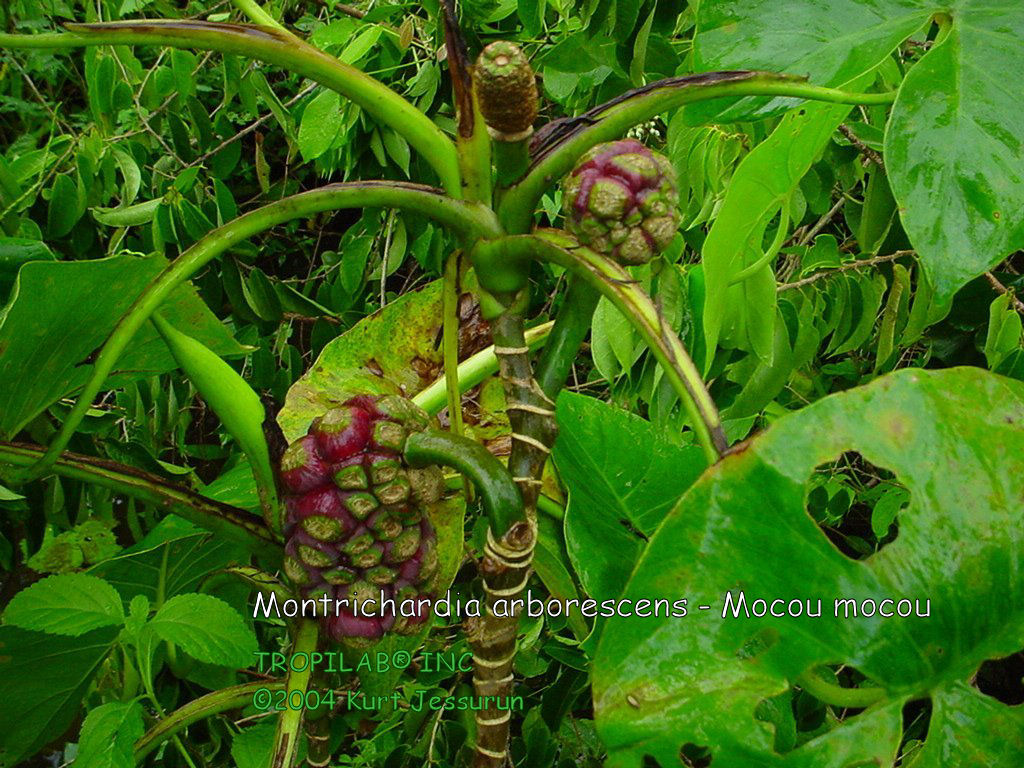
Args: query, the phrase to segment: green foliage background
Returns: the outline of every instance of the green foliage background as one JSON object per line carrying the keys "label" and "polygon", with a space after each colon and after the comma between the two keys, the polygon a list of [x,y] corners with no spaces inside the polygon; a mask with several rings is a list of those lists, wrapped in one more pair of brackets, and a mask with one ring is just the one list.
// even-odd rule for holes
{"label": "green foliage background", "polygon": [[[845,684],[894,681],[891,701],[864,719],[792,687],[784,659],[744,674],[719,658],[704,669],[728,695],[690,701],[688,676],[661,675],[633,707],[636,679],[620,669],[654,625],[560,617],[526,621],[516,666],[529,705],[516,719],[511,755],[521,765],[639,765],[645,754],[669,764],[706,765],[708,743],[731,743],[715,758],[753,765],[852,765],[859,744],[890,764],[940,766],[947,721],[965,729],[955,742],[987,766],[1021,764],[1021,678],[1020,485],[1009,479],[995,503],[982,504],[994,476],[1020,477],[1022,345],[1024,193],[1017,108],[1024,15],[1015,2],[800,0],[682,3],[646,0],[474,2],[461,4],[461,24],[473,53],[495,38],[519,41],[541,77],[544,122],[572,116],[655,79],[715,69],[753,68],[810,75],[812,82],[855,90],[901,90],[892,109],[762,99],[693,105],[639,126],[631,133],[668,155],[680,173],[683,227],[665,257],[633,272],[698,361],[735,444],[790,416],[741,461],[749,499],[718,499],[673,390],[627,321],[603,298],[558,410],[562,431],[541,525],[535,588],[558,598],[611,597],[726,577],[698,559],[695,535],[723,536],[757,581],[759,551],[777,535],[755,507],[765,505],[810,540],[823,529],[838,548],[779,545],[773,557],[807,561],[803,581],[857,580],[867,570],[849,559],[957,548],[978,541],[974,624],[998,617],[922,686],[875,668],[852,639],[839,655],[811,653]],[[68,53],[0,51],[0,440],[47,444],[89,373],[90,358],[143,287],[172,259],[212,229],[261,204],[328,182],[365,178],[432,180],[431,171],[403,138],[314,83],[237,57],[118,45]],[[247,559],[239,548],[150,506],[82,481],[50,477],[23,487],[0,487],[0,657],[0,766],[51,758],[84,766],[127,765],[148,718],[222,687],[248,681],[253,649],[278,649],[285,636],[281,622],[249,621],[250,588],[223,569]],[[291,438],[343,369],[380,369],[411,393],[441,376],[437,280],[454,241],[423,217],[368,209],[296,221],[234,248],[174,295],[163,314],[226,360],[281,414],[281,425]],[[182,483],[212,499],[255,511],[259,505],[241,450],[179,370],[155,328],[137,335],[70,448]],[[280,1],[265,7],[315,45],[393,86],[451,135],[455,129],[437,3]],[[338,765],[465,765],[473,718],[394,711],[373,722],[346,712],[333,725]],[[243,20],[231,4],[209,0],[13,0],[0,9],[0,30],[24,33],[51,31],[62,22],[157,17]],[[195,764],[254,766],[266,758],[274,728],[243,707],[190,728],[186,748]],[[463,401],[470,434],[502,455],[509,439],[500,385],[489,379]],[[684,639],[656,639],[642,649],[650,669],[703,669],[707,654]],[[539,326],[564,302],[565,276],[555,267],[534,267],[531,318]],[[442,672],[362,682],[405,691],[468,692],[467,678]],[[874,434],[891,427],[884,407],[947,426],[873,449]],[[462,358],[487,346],[487,330],[468,292],[460,306]],[[970,484],[957,453],[963,441],[974,449],[1003,445]],[[466,640],[453,619],[431,634],[426,649],[463,652]],[[560,194],[552,187],[536,213],[537,225],[560,226]],[[486,523],[469,508],[466,553],[480,553]],[[167,746],[149,762],[185,766],[186,751]],[[91,548],[90,520],[117,540],[110,548]],[[452,595],[475,595],[472,569],[461,570]],[[874,421],[848,404],[871,397],[878,395]],[[937,385],[927,396],[905,385],[917,375]],[[646,717],[671,719],[655,737],[643,726]],[[638,443],[650,448],[642,462],[620,450]],[[807,438],[832,426],[849,440]],[[71,618],[60,617],[70,592],[80,597]],[[950,531],[950,511],[963,503],[964,518]],[[893,652],[912,657],[920,638]],[[680,757],[678,733],[694,734]]]}

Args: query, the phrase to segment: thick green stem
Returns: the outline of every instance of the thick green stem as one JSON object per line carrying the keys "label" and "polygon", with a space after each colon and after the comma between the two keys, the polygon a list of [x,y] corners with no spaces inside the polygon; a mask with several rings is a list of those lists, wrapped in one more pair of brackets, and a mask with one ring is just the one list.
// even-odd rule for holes
{"label": "thick green stem", "polygon": [[401,96],[370,76],[286,32],[270,27],[183,20],[148,20],[95,24],[68,24],[68,33],[52,33],[33,35],[0,34],[0,48],[62,49],[98,45],[124,45],[153,44],[179,48],[207,50],[243,56],[285,68],[334,90],[360,106],[375,119],[393,129],[410,143],[436,171],[443,187],[454,197],[461,197],[458,156],[453,143],[429,118]]}
{"label": "thick green stem", "polygon": [[275,681],[257,681],[218,690],[203,696],[188,703],[161,720],[136,742],[134,750],[135,763],[138,764],[163,742],[199,720],[227,711],[241,708],[253,702],[254,695],[263,688],[275,692],[284,688],[284,683]]}
{"label": "thick green stem", "polygon": [[516,522],[523,519],[523,501],[518,489],[501,463],[482,445],[475,441],[449,433],[430,430],[410,435],[405,445],[405,459],[413,466],[440,464],[456,469],[474,484],[482,500],[492,528],[498,535],[502,535]]}
{"label": "thick green stem", "polygon": [[468,238],[496,234],[497,225],[490,211],[483,205],[454,200],[434,188],[391,182],[354,182],[328,186],[291,196],[248,213],[210,232],[182,254],[158,276],[137,299],[113,331],[96,359],[91,376],[84,386],[75,405],[39,464],[32,468],[26,479],[41,476],[66,447],[120,357],[136,333],[173,291],[209,262],[237,243],[284,222],[326,211],[364,207],[396,207],[430,216]]}
{"label": "thick green stem", "polygon": [[525,504],[526,517],[529,522],[535,519],[537,497],[541,483],[542,472],[557,434],[553,399],[543,392],[535,379],[525,335],[523,312],[519,305],[525,302],[525,294],[522,299],[492,321],[492,332],[505,390],[506,408],[511,428],[511,450],[509,460],[509,471],[520,488]]}
{"label": "thick green stem", "polygon": [[[459,364],[457,377],[460,396],[499,371],[499,363],[493,346],[489,346]],[[446,378],[442,377],[436,380],[426,388],[415,395],[412,400],[430,414],[435,414],[442,410],[447,402],[448,392]],[[525,335],[527,345],[532,349],[544,344],[553,327],[552,321],[527,330]]]}
{"label": "thick green stem", "polygon": [[803,689],[822,702],[835,707],[847,709],[861,709],[866,708],[882,700],[886,697],[885,689],[878,687],[856,688],[846,688],[823,680],[812,670],[797,677],[794,682]]}
{"label": "thick green stem", "polygon": [[494,152],[496,171],[499,189],[503,191],[519,181],[525,174],[529,168],[530,160],[529,148],[530,138],[533,134],[532,129],[527,136],[510,140],[503,135],[495,138],[494,145]]}
{"label": "thick green stem", "polygon": [[[265,526],[261,519],[243,510],[217,502],[140,470],[103,459],[66,453],[53,464],[53,471],[62,477],[95,484],[142,501],[166,512],[176,514],[227,539],[238,542],[275,564],[281,561],[281,546]],[[22,444],[0,443],[0,463],[17,467],[28,467],[39,461],[43,453],[42,449]]]}
{"label": "thick green stem", "polygon": [[715,463],[728,446],[721,428],[720,416],[699,372],[676,333],[667,326],[654,304],[625,269],[615,262],[580,245],[565,233],[554,230],[547,230],[528,236],[511,236],[479,244],[473,256],[482,278],[486,273],[486,265],[495,259],[505,262],[535,259],[557,264],[569,270],[609,299],[641,335],[661,365],[687,410],[695,432],[709,462]]}
{"label": "thick green stem", "polygon": [[271,27],[287,34],[291,34],[280,22],[268,13],[254,0],[232,0],[233,5],[255,24]]}
{"label": "thick green stem", "polygon": [[475,95],[473,99],[474,118],[471,123],[473,132],[466,136],[459,135],[457,142],[457,148],[463,188],[463,199],[491,204],[492,189],[491,144]]}
{"label": "thick green stem", "polygon": [[[269,768],[292,768],[298,753],[298,740],[303,718],[303,707],[291,707],[292,692],[299,691],[303,701],[310,681],[312,664],[304,664],[299,672],[295,670],[295,665],[291,666],[287,680],[285,708],[279,717],[274,742],[274,747]],[[316,651],[320,624],[315,620],[304,619],[299,624],[291,652],[292,658],[300,654],[310,655]]]}
{"label": "thick green stem", "polygon": [[563,305],[556,318],[555,323],[536,368],[535,378],[542,391],[553,401],[564,384],[581,345],[590,329],[594,312],[600,295],[592,286],[574,275],[570,275],[568,291]]}
{"label": "thick green stem", "polygon": [[753,96],[790,97],[838,103],[871,105],[890,104],[895,98],[895,93],[856,93],[813,85],[791,75],[756,72],[715,72],[659,81],[592,110],[580,118],[570,119],[564,131],[551,130],[549,139],[542,143],[529,173],[503,196],[498,216],[509,233],[528,232],[538,201],[549,186],[568,173],[587,150],[599,143],[619,138],[630,128],[685,104],[717,98]]}

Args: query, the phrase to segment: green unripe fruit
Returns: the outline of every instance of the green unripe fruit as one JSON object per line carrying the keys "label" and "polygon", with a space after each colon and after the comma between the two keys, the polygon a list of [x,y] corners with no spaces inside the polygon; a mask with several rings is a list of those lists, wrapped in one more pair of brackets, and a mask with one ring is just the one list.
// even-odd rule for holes
{"label": "green unripe fruit", "polygon": [[522,134],[529,131],[538,114],[539,100],[534,73],[525,55],[519,47],[507,41],[499,41],[489,44],[480,54],[473,71],[473,80],[484,119],[489,129],[500,138],[512,139],[523,138]]}

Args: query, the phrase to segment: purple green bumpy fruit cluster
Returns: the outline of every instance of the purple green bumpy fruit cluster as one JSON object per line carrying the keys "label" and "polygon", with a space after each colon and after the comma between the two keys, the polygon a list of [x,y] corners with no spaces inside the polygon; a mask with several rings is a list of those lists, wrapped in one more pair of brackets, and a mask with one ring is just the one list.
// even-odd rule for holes
{"label": "purple green bumpy fruit cluster", "polygon": [[635,140],[629,139],[596,145],[584,155],[563,183],[563,207],[568,229],[585,245],[626,265],[644,264],[668,247],[675,235],[680,222],[676,174],[669,160]]}
{"label": "purple green bumpy fruit cluster", "polygon": [[[407,399],[396,396],[357,396],[313,421],[307,435],[292,443],[281,457],[280,476],[286,492],[285,572],[305,597],[320,601],[325,594],[331,599],[330,608],[322,618],[324,629],[334,639],[359,643],[383,636],[385,632],[412,633],[428,618],[430,593],[438,565],[435,533],[425,511],[442,496],[443,480],[439,467],[412,469],[403,464],[403,449],[408,433],[427,428],[428,415]],[[336,601],[347,601],[335,612]]]}

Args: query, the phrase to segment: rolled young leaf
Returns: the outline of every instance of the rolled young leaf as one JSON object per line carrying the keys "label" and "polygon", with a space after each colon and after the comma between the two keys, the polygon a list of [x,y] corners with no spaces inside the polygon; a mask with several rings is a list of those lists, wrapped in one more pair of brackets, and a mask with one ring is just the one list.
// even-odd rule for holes
{"label": "rolled young leaf", "polygon": [[158,313],[154,313],[152,320],[178,364],[242,449],[250,463],[267,525],[275,532],[281,530],[280,509],[268,447],[262,428],[265,412],[259,396],[233,368],[201,343],[177,330]]}

